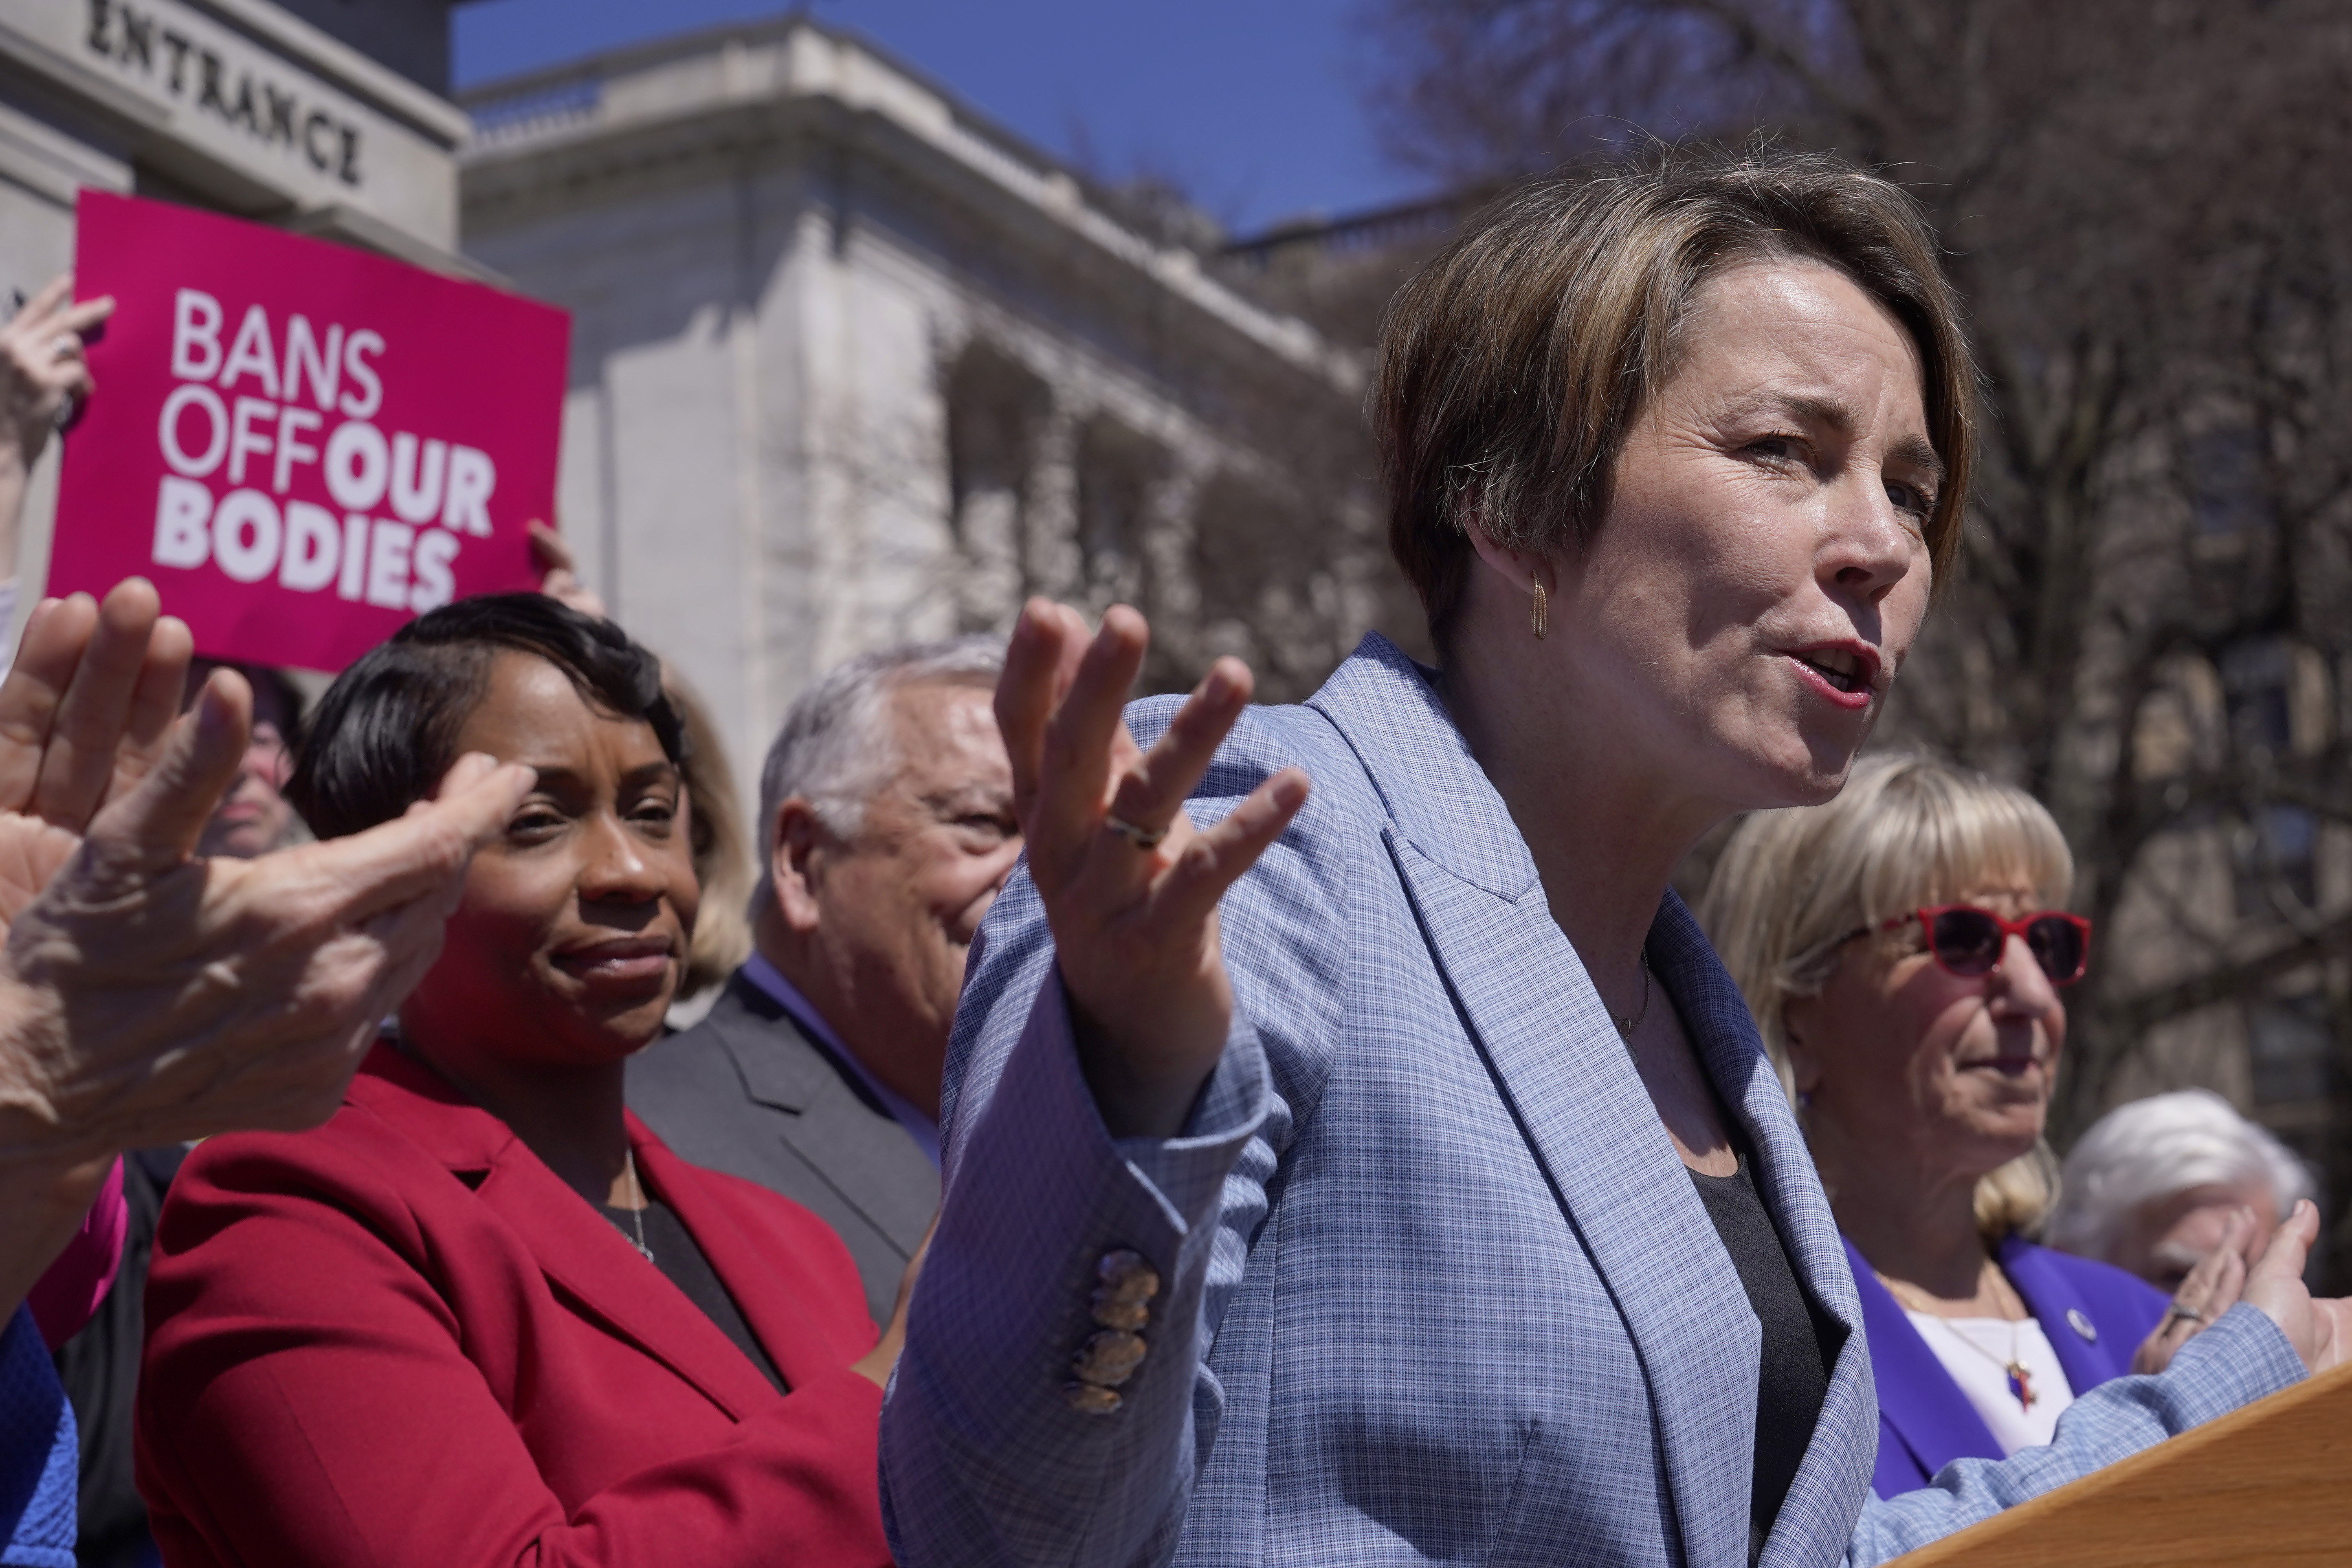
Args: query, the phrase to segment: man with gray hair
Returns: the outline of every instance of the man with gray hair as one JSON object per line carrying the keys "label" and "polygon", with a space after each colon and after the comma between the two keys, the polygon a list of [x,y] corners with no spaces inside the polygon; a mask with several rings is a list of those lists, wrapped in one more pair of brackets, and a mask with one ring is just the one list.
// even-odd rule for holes
{"label": "man with gray hair", "polygon": [[938,1110],[945,1054],[971,939],[1021,851],[1009,760],[991,705],[1004,655],[1002,639],[975,637],[891,647],[854,658],[826,674],[793,705],[764,762],[760,805],[761,877],[750,908],[755,948],[701,1023],[631,1060],[626,1086],[629,1107],[685,1159],[757,1182],[810,1208],[842,1235],[860,1269],[876,1321],[887,1322],[901,1278],[940,1202]]}
{"label": "man with gray hair", "polygon": [[2052,1247],[2116,1265],[2169,1292],[2221,1242],[2230,1215],[2241,1209],[2251,1211],[2254,1221],[2242,1247],[2251,1262],[2299,1199],[2313,1196],[2311,1178],[2300,1162],[2267,1130],[2246,1119],[2221,1097],[2203,1089],[2186,1089],[2132,1101],[2106,1113],[2074,1144],[2063,1167],[2061,1200],[2049,1219],[2046,1238]]}

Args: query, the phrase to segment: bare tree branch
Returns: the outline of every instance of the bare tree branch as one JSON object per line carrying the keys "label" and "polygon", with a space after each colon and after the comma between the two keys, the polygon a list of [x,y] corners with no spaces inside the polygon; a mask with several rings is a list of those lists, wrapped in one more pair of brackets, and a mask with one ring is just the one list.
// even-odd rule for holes
{"label": "bare tree branch", "polygon": [[2257,993],[2266,983],[2320,962],[2352,954],[2352,911],[2344,912],[2304,933],[2273,944],[2254,955],[2226,963],[2167,986],[2112,1003],[2111,1024],[2127,1030],[2143,1030],[2157,1024],[2219,1003]]}

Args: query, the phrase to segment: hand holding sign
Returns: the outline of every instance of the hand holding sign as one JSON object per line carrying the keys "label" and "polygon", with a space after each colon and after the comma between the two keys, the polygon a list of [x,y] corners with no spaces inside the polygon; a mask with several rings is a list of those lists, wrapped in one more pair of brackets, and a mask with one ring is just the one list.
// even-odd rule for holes
{"label": "hand holding sign", "polygon": [[122,309],[93,359],[109,386],[68,442],[52,582],[89,589],[131,573],[149,574],[209,657],[335,670],[412,616],[466,595],[534,585],[525,521],[551,514],[567,321],[561,311],[347,248],[184,209],[85,192],[79,205],[79,278],[115,294]]}
{"label": "hand holding sign", "polygon": [[93,383],[84,359],[83,334],[104,321],[114,307],[110,298],[75,303],[70,274],[54,279],[0,328],[0,579],[16,575],[19,517],[29,475],[53,428],[68,416],[76,399],[87,397]]}
{"label": "hand holding sign", "polygon": [[607,618],[607,609],[600,595],[583,583],[577,573],[575,557],[570,547],[554,528],[535,519],[527,526],[535,563],[542,574],[539,591],[572,609],[595,619]]}
{"label": "hand holding sign", "polygon": [[84,358],[83,334],[105,321],[114,308],[110,298],[75,302],[70,273],[52,280],[0,329],[0,419],[5,420],[5,440],[0,443],[0,461],[14,459],[28,469],[40,452],[49,433],[75,399],[88,396],[91,383]]}

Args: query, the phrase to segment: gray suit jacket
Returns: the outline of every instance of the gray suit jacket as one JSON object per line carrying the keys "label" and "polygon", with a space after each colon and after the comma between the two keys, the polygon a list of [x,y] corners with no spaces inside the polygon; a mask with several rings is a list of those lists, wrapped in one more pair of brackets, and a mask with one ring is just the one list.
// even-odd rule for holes
{"label": "gray suit jacket", "polygon": [[928,1157],[890,1115],[782,1006],[738,971],[705,1019],[689,1029],[655,1044],[628,1061],[627,1105],[675,1152],[689,1162],[758,1183],[808,1208],[841,1236],[859,1268],[876,1321],[887,1321],[902,1274],[939,1205],[941,1184]]}

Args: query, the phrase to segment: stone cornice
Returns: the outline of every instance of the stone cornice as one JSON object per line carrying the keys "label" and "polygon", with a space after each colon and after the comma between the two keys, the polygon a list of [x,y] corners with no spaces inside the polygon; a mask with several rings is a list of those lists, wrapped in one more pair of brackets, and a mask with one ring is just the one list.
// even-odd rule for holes
{"label": "stone cornice", "polygon": [[464,200],[470,215],[488,216],[544,199],[550,192],[639,176],[655,169],[768,152],[788,155],[795,139],[857,154],[994,224],[1019,246],[1087,256],[1090,271],[1115,291],[1169,299],[1349,396],[1362,387],[1362,367],[1302,321],[1256,305],[1203,271],[1196,252],[1140,236],[1093,204],[1073,173],[970,112],[941,90],[855,38],[798,17],[657,44],[478,89],[462,96],[477,115],[478,139],[463,157]]}
{"label": "stone cornice", "polygon": [[456,148],[469,138],[472,121],[458,106],[406,79],[303,20],[263,0],[187,0],[188,4],[251,36],[298,64],[446,147]]}

